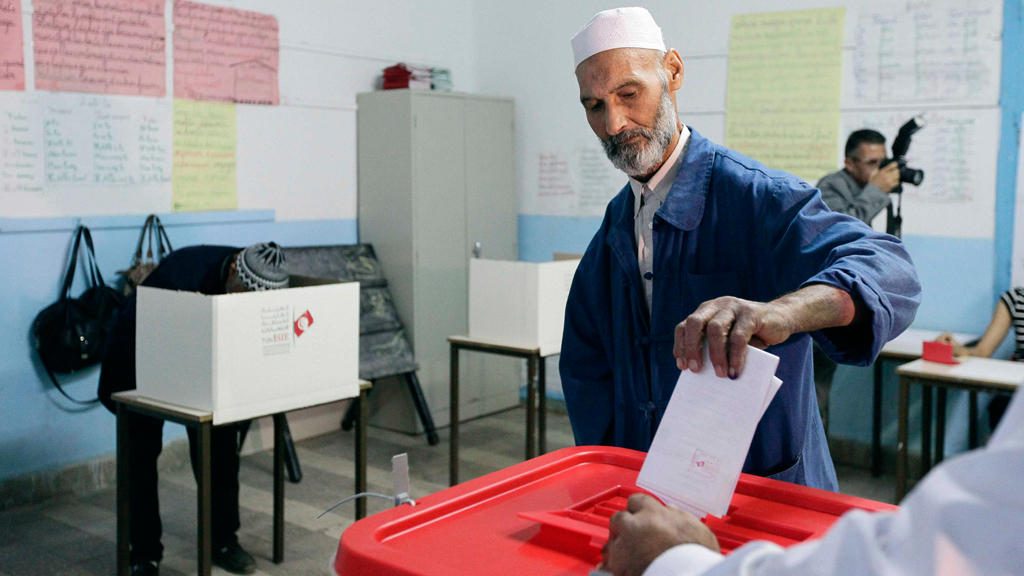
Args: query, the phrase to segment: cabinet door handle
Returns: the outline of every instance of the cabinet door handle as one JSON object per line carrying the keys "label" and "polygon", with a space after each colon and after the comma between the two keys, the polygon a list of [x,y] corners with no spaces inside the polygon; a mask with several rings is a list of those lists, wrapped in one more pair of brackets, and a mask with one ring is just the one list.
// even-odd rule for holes
{"label": "cabinet door handle", "polygon": [[473,257],[476,258],[480,258],[482,250],[482,243],[478,241],[475,244],[473,251]]}

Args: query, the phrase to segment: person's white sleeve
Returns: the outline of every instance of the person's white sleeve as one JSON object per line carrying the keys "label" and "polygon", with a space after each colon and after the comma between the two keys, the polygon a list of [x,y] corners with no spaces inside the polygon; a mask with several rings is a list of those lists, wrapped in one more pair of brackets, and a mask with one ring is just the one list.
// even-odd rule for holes
{"label": "person's white sleeve", "polygon": [[[1024,574],[1024,556],[1021,552],[1021,536],[1024,532],[1024,419],[1024,393],[1018,392],[988,446],[944,461],[923,479],[895,513],[870,513],[857,510],[844,515],[822,539],[783,549],[761,542],[747,544],[705,569],[701,576],[883,576],[954,575],[967,576]],[[680,564],[673,576],[693,574]]]}
{"label": "person's white sleeve", "polygon": [[870,513],[858,510],[845,514],[822,539],[784,549],[765,542],[753,542],[739,548],[724,558],[692,544],[673,548],[654,561],[643,576],[847,576],[1024,575],[1024,563],[1020,535],[1024,533],[1024,417],[1024,393],[1017,393],[987,447],[946,460],[927,475],[894,513]]}
{"label": "person's white sleeve", "polygon": [[682,544],[674,547],[663,553],[651,563],[644,572],[642,576],[696,576],[705,572],[723,560],[722,555],[698,544]]}

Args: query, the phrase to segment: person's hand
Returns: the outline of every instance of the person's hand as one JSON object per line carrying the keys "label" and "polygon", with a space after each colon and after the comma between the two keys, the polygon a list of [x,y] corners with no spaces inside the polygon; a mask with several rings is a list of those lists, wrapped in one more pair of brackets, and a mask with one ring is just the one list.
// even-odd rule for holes
{"label": "person's hand", "polygon": [[616,576],[640,576],[657,557],[674,546],[689,543],[701,544],[718,553],[720,549],[716,536],[703,523],[690,513],[664,506],[654,498],[645,494],[634,494],[629,498],[626,511],[617,513],[611,518],[609,539],[602,552],[602,563],[599,568]]}
{"label": "person's hand", "polygon": [[965,356],[970,355],[970,349],[958,343],[951,332],[946,332],[937,337],[934,341],[953,346],[953,350],[954,356]]}
{"label": "person's hand", "polygon": [[899,166],[895,161],[891,163],[880,169],[873,175],[869,181],[870,184],[873,184],[886,193],[890,192],[900,184],[900,177]]}
{"label": "person's hand", "polygon": [[706,336],[711,361],[717,376],[735,378],[742,372],[748,345],[761,349],[786,341],[794,331],[788,315],[776,303],[759,303],[732,297],[723,297],[703,303],[692,315],[676,326],[673,352],[680,370],[689,369],[696,373],[703,368],[703,342]]}

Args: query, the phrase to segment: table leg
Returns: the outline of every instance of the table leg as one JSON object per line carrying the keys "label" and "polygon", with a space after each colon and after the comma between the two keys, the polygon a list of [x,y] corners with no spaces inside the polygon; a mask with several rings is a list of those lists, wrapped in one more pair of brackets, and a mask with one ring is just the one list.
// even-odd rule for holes
{"label": "table leg", "polygon": [[459,481],[459,362],[459,346],[453,343],[450,347],[450,486],[455,486]]}
{"label": "table leg", "polygon": [[[354,401],[358,402],[356,430],[355,471],[356,495],[367,491],[367,427],[369,418],[368,394],[368,390],[361,390],[359,398]],[[367,502],[366,498],[360,498],[355,501],[356,521],[366,517],[367,512],[366,508]]]}
{"label": "table leg", "polygon": [[546,379],[546,359],[542,357],[538,357],[538,376],[537,380],[538,384],[538,452],[540,456],[546,454],[546,418],[547,414]]}
{"label": "table leg", "polygon": [[212,545],[211,541],[212,525],[211,484],[211,438],[212,426],[210,422],[204,422],[197,425],[198,462],[199,464],[197,493],[198,541],[198,576],[210,576],[212,567]]}
{"label": "table leg", "polygon": [[532,459],[536,456],[535,443],[535,431],[536,427],[535,423],[536,411],[536,390],[535,381],[537,369],[536,360],[536,356],[530,356],[527,360],[527,411],[526,434],[526,460]]}
{"label": "table leg", "polygon": [[117,403],[116,412],[116,466],[117,486],[116,499],[117,521],[116,543],[117,553],[117,576],[130,576],[129,542],[130,516],[130,490],[129,432],[128,427],[129,411],[122,403]]}
{"label": "table leg", "polygon": [[285,465],[284,461],[286,448],[285,443],[285,419],[284,414],[273,414],[274,431],[273,472],[273,555],[272,559],[275,564],[281,564],[284,559],[284,471]]}
{"label": "table leg", "polygon": [[895,471],[896,489],[895,500],[897,504],[903,499],[907,489],[907,462],[908,458],[907,451],[909,406],[909,381],[907,377],[901,376],[899,380],[898,421],[898,430],[897,453]]}
{"label": "table leg", "polygon": [[978,414],[978,393],[973,391],[969,393],[969,448],[974,449],[978,447],[979,443]]}
{"label": "table leg", "polygon": [[947,389],[944,387],[938,387],[936,393],[936,431],[935,464],[938,465],[944,458],[944,446],[946,426],[947,396]]}
{"label": "table leg", "polygon": [[931,468],[932,425],[932,389],[927,382],[921,382],[922,399],[921,422],[921,468],[920,477],[924,477]]}
{"label": "table leg", "polygon": [[872,477],[878,477],[881,475],[882,467],[882,453],[881,440],[882,418],[882,393],[883,371],[883,358],[880,357],[875,360],[874,367],[873,398],[872,429],[872,446],[871,467]]}

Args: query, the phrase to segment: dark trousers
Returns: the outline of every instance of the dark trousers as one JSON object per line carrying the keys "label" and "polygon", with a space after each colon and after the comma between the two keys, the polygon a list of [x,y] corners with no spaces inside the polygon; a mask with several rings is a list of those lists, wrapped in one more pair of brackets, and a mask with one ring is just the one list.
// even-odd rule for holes
{"label": "dark trousers", "polygon": [[[157,459],[162,449],[162,430],[165,421],[130,412],[130,504],[131,516],[130,527],[131,563],[161,560],[163,551],[161,541],[162,527],[160,518],[157,485]],[[211,436],[211,466],[212,546],[215,551],[237,541],[236,533],[240,526],[239,511],[239,459],[238,452],[239,424],[214,427]],[[188,432],[193,473],[198,470],[198,450],[195,431],[189,427]]]}

